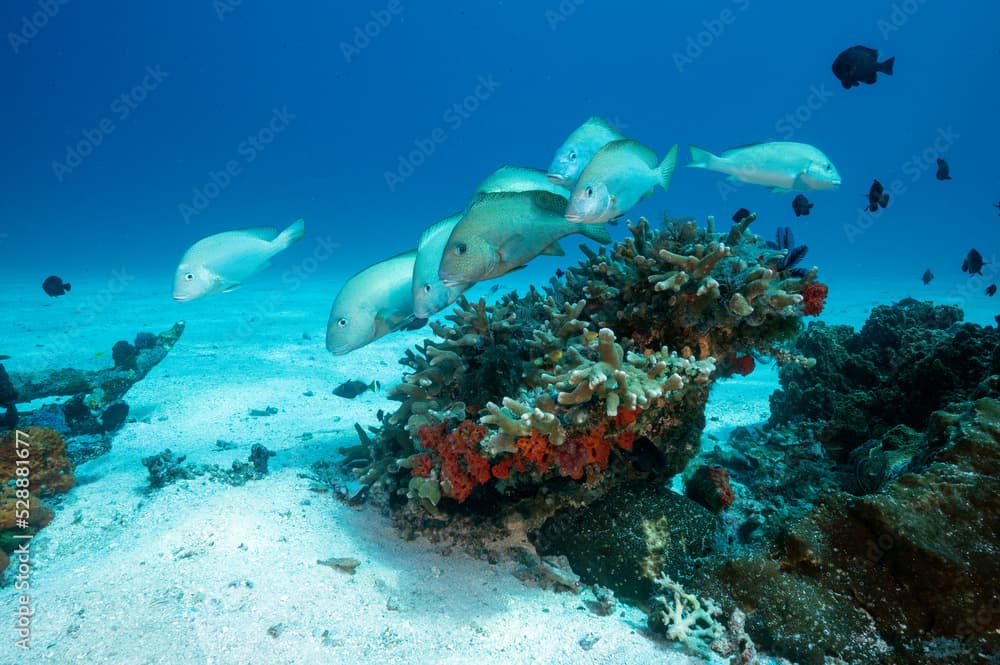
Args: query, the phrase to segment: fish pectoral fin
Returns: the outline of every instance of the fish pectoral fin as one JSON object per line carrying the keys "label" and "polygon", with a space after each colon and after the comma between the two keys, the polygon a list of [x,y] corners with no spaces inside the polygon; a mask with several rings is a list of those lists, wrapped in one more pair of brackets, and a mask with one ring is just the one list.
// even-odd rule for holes
{"label": "fish pectoral fin", "polygon": [[565,256],[566,254],[564,250],[558,242],[559,241],[555,241],[543,249],[540,253],[541,255],[556,256]]}
{"label": "fish pectoral fin", "polygon": [[730,175],[726,177],[726,181],[731,182],[742,182],[742,180],[736,175]]}
{"label": "fish pectoral fin", "polygon": [[779,187],[776,186],[771,188],[770,193],[773,195],[779,195],[791,191],[791,190],[787,188]]}
{"label": "fish pectoral fin", "polygon": [[426,325],[429,319],[425,318],[419,318],[414,315],[405,319],[397,329],[410,331],[419,329]]}
{"label": "fish pectoral fin", "polygon": [[803,178],[804,173],[798,173],[793,182],[792,189],[799,190],[808,190],[809,188],[805,182]]}

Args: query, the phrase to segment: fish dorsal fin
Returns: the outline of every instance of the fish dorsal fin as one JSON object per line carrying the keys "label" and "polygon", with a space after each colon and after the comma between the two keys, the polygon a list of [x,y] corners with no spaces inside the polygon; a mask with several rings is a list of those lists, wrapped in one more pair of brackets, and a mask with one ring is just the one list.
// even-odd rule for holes
{"label": "fish dorsal fin", "polygon": [[239,229],[235,232],[248,235],[269,242],[274,240],[278,234],[278,230],[274,227],[248,227],[246,228]]}
{"label": "fish dorsal fin", "polygon": [[720,156],[724,157],[733,153],[743,150],[763,145],[761,142],[753,142],[755,143],[750,143],[732,147],[722,152]]}
{"label": "fish dorsal fin", "polygon": [[415,258],[417,254],[417,249],[411,249],[400,252],[393,256],[389,257],[389,260],[393,259],[402,258]]}
{"label": "fish dorsal fin", "polygon": [[606,155],[621,152],[630,152],[641,157],[646,164],[651,168],[655,168],[659,165],[659,161],[654,151],[643,143],[632,139],[619,139],[610,142],[603,146],[598,152],[598,154],[604,153]]}
{"label": "fish dorsal fin", "polygon": [[427,227],[422,233],[418,241],[418,248],[422,247],[435,237],[446,232],[449,234],[463,214],[462,212],[458,212]]}

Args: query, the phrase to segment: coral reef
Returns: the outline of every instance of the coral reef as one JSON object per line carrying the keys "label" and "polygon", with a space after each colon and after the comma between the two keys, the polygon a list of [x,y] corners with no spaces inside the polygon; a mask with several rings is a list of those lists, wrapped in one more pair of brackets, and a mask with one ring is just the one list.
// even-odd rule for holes
{"label": "coral reef", "polygon": [[110,449],[110,437],[127,419],[129,408],[123,399],[128,390],[161,361],[178,341],[184,330],[184,322],[177,322],[170,328],[156,335],[146,332],[137,333],[134,345],[124,340],[115,343],[112,349],[113,367],[94,371],[87,371],[70,368],[29,373],[11,373],[7,384],[3,381],[7,375],[0,364],[0,407],[7,392],[14,394],[8,399],[22,403],[53,397],[69,397],[61,404],[46,404],[34,411],[20,413],[15,421],[22,429],[31,426],[49,427],[57,430],[66,438],[69,454],[76,466]]}
{"label": "coral reef", "polygon": [[0,560],[6,566],[6,553],[12,552],[19,542],[15,536],[33,534],[50,522],[53,516],[52,508],[43,500],[65,492],[72,488],[75,483],[72,464],[66,455],[66,443],[57,432],[48,429],[32,427],[22,432],[10,431],[0,436],[0,552],[4,553]]}
{"label": "coral reef", "polygon": [[875,307],[859,333],[849,327],[813,323],[795,342],[795,350],[816,359],[816,367],[806,371],[794,366],[785,366],[780,373],[782,390],[771,396],[772,425],[794,422],[815,423],[816,437],[837,462],[845,462],[855,448],[871,440],[882,440],[893,427],[901,425],[922,431],[931,413],[953,402],[968,399],[989,374],[1000,373],[1000,332],[996,329],[961,323],[963,315],[959,308],[906,299],[900,303]]}
{"label": "coral reef", "polygon": [[736,430],[727,446],[715,449],[703,459],[728,469],[737,500],[722,516],[728,545],[711,553],[683,585],[715,600],[721,608],[747,611],[747,630],[760,648],[800,663],[820,665],[834,658],[861,665],[956,665],[978,661],[997,662],[1000,652],[1000,597],[992,581],[1000,574],[1000,369],[999,334],[995,328],[961,324],[961,310],[908,300],[893,306],[876,307],[862,330],[814,325],[801,338],[796,350],[816,355],[815,376],[788,367],[781,371],[784,390],[771,397],[782,408],[767,431]]}
{"label": "coral reef", "polygon": [[509,294],[493,305],[460,299],[445,324],[430,323],[436,338],[408,352],[400,362],[412,370],[389,394],[402,404],[394,414],[383,414],[371,437],[361,429],[362,445],[347,452],[346,458],[372,496],[384,504],[444,517],[459,505],[491,505],[538,496],[541,487],[590,500],[640,471],[666,477],[680,471],[698,450],[708,390],[716,378],[747,371],[747,362],[738,360],[753,354],[805,365],[810,362],[783,347],[800,330],[807,288],[818,285],[815,268],[794,275],[782,266],[789,250],[772,248],[747,229],[757,216],[751,214],[725,234],[715,232],[713,219],[703,228],[691,220],[672,220],[655,232],[644,218],[628,226],[630,237],[596,253],[583,246],[586,258],[540,292],[533,288],[525,295]]}

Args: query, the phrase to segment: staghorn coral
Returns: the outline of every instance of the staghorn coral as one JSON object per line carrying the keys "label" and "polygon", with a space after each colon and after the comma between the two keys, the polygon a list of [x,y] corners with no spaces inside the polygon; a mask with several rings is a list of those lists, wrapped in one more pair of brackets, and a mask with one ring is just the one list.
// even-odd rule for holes
{"label": "staghorn coral", "polygon": [[596,252],[582,246],[586,258],[540,291],[533,287],[525,295],[507,294],[494,304],[461,298],[444,321],[429,324],[436,337],[405,353],[400,362],[411,370],[388,395],[402,404],[368,434],[361,430],[363,445],[349,455],[361,482],[390,505],[419,505],[438,517],[467,501],[474,504],[527,498],[556,483],[570,494],[586,487],[590,496],[634,473],[645,464],[633,456],[655,449],[661,474],[677,473],[698,450],[708,391],[714,379],[744,370],[738,359],[753,354],[806,363],[786,350],[783,344],[800,331],[804,291],[816,278],[815,268],[796,278],[776,268],[784,255],[747,230],[754,215],[723,235],[688,218],[655,233],[646,220],[627,225],[632,237]]}

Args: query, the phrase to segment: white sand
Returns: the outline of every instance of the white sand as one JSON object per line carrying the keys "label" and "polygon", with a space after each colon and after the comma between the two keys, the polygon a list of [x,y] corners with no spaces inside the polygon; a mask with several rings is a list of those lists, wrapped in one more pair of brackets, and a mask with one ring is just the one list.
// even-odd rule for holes
{"label": "white sand", "polygon": [[[116,435],[112,452],[77,468],[78,486],[61,502],[55,520],[32,541],[31,597],[35,612],[30,653],[13,649],[13,630],[3,630],[0,663],[114,664],[191,663],[695,663],[672,645],[645,635],[643,614],[627,607],[604,619],[585,610],[581,596],[527,587],[511,575],[514,563],[493,564],[438,545],[400,539],[384,517],[369,507],[350,509],[327,494],[310,491],[312,462],[335,459],[338,447],[357,443],[352,423],[375,424],[375,410],[395,408],[382,392],[347,401],[330,394],[333,387],[349,378],[378,379],[386,386],[400,380],[399,355],[428,331],[392,335],[345,358],[333,358],[323,349],[323,331],[332,292],[317,279],[286,295],[264,277],[233,293],[184,305],[171,302],[162,282],[137,278],[107,302],[72,311],[108,282],[106,276],[74,285],[73,298],[50,300],[35,296],[36,283],[8,287],[0,308],[16,317],[3,336],[1,352],[14,357],[5,363],[11,372],[66,365],[95,367],[110,362],[110,344],[141,329],[157,332],[184,318],[188,329],[169,357],[127,395],[134,419]],[[268,478],[233,488],[201,478],[149,493],[141,458],[169,447],[196,462],[227,464],[245,457],[255,441],[277,452]],[[767,396],[776,385],[775,372],[763,369],[750,376],[718,383],[710,405],[708,434],[722,439],[733,426],[757,424],[767,417]],[[865,305],[906,295],[837,290],[831,300],[831,315],[844,322],[860,323]],[[362,562],[354,576],[316,563],[330,557],[355,557]],[[11,627],[18,595],[9,587],[0,590],[0,612]],[[278,407],[271,417],[249,417],[250,408]],[[589,651],[578,645],[591,632],[601,637]],[[985,304],[972,316],[985,324],[993,319]],[[239,443],[238,450],[216,451],[218,439]],[[68,317],[82,323],[65,331]]]}

